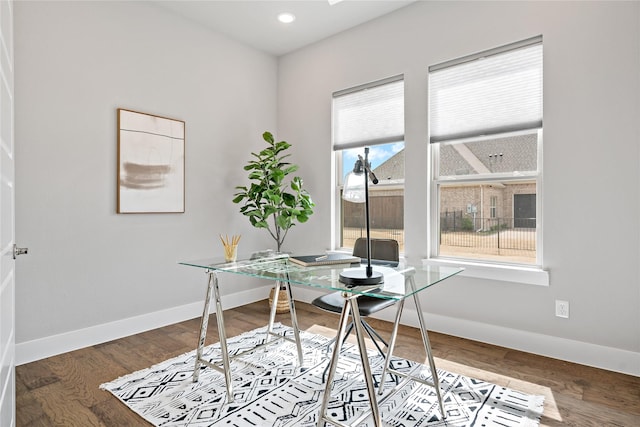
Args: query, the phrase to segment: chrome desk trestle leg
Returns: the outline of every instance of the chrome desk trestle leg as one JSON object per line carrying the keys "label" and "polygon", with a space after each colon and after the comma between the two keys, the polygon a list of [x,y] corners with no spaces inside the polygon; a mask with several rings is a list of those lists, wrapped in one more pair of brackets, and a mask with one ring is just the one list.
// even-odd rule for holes
{"label": "chrome desk trestle leg", "polygon": [[[378,391],[379,396],[383,394],[383,387],[387,374],[392,373],[406,378],[393,389],[396,390],[402,388],[407,381],[414,380],[434,388],[437,396],[440,412],[443,419],[446,418],[443,401],[441,394],[440,383],[433,357],[423,314],[417,292],[413,296],[416,308],[423,343],[432,376],[432,382],[426,381],[416,377],[398,372],[390,368],[390,362],[396,342],[397,334],[404,303],[404,299],[399,301],[391,337],[386,356],[383,370]],[[415,283],[413,275],[407,278],[411,287],[415,292]]]}
{"label": "chrome desk trestle leg", "polygon": [[[364,377],[368,392],[369,399],[374,425],[377,427],[382,426],[380,413],[373,382],[373,377],[371,371],[365,340],[364,332],[358,307],[357,298],[351,298],[349,301],[352,307],[351,308],[353,320],[355,327],[362,364]],[[357,421],[355,425],[359,424],[361,421]]]}
{"label": "chrome desk trestle leg", "polygon": [[266,334],[265,342],[269,342],[273,332],[272,332],[275,320],[276,312],[278,303],[280,286],[280,281],[276,281],[273,287],[273,296],[270,309],[269,321]]}
{"label": "chrome desk trestle leg", "polygon": [[208,325],[210,305],[212,289],[213,288],[212,281],[215,280],[212,272],[208,272],[209,277],[202,317],[201,318],[200,333],[196,353],[195,368],[193,374],[193,382],[197,382],[199,378],[203,350],[205,342],[207,329]]}
{"label": "chrome desk trestle leg", "polygon": [[388,347],[387,348],[387,353],[386,353],[384,366],[378,389],[378,394],[382,396],[384,388],[383,386],[385,382],[386,376],[389,370],[391,358],[395,347],[396,342],[397,334],[405,300],[403,299],[397,303],[398,307],[397,308],[396,315],[392,332]]}
{"label": "chrome desk trestle leg", "polygon": [[276,310],[278,303],[280,287],[284,286],[287,292],[290,315],[294,334],[294,338],[297,349],[298,362],[301,367],[303,364],[303,356],[298,323],[295,307],[295,304],[292,292],[291,285],[288,281],[283,281],[277,280],[273,288],[273,293],[274,293],[270,310],[269,323],[267,329],[267,333],[266,342],[268,342],[271,336],[277,336],[279,335],[272,332],[274,323],[275,323]]}
{"label": "chrome desk trestle leg", "polygon": [[[203,364],[215,369],[223,373],[225,377],[228,401],[232,403],[233,399],[232,383],[224,320],[223,312],[218,283],[217,274],[213,271],[208,272],[209,277],[204,308],[201,322],[200,335],[196,355],[195,367],[192,381],[197,382],[199,377],[200,368]],[[214,295],[216,308],[216,318],[220,344],[223,368],[221,369],[217,366],[203,359],[202,355],[206,337],[212,291]]]}
{"label": "chrome desk trestle leg", "polygon": [[299,364],[302,368],[303,364],[303,356],[300,335],[295,306],[295,303],[292,292],[291,285],[289,282],[286,282],[286,287],[288,295],[290,314],[292,325],[294,332],[294,337],[296,342],[298,357]]}
{"label": "chrome desk trestle leg", "polygon": [[342,349],[342,345],[348,321],[349,313],[351,308],[350,304],[345,303],[341,315],[339,323],[338,331],[329,367],[328,375],[326,380],[323,398],[318,418],[318,426],[322,426],[324,421],[335,424],[326,414],[330,397],[334,377],[340,353]]}
{"label": "chrome desk trestle leg", "polygon": [[[417,292],[413,295],[417,313],[424,346],[432,375],[433,382],[439,404],[440,411],[443,418],[446,418],[446,414],[444,410],[444,406],[441,394],[439,378],[434,361],[428,336],[421,307]],[[415,290],[415,281],[413,276],[409,278],[413,292]]]}
{"label": "chrome desk trestle leg", "polygon": [[[362,326],[357,299],[358,295],[350,295],[343,292],[343,296],[346,300],[342,311],[339,326],[339,331],[336,338],[328,375],[325,386],[324,394],[319,416],[319,426],[326,422],[339,426],[347,426],[347,424],[342,423],[330,417],[326,414],[330,397],[332,385],[338,361],[345,335],[346,326],[348,322],[349,312],[353,317],[353,322],[356,334],[363,370],[363,375],[367,388],[372,418],[376,427],[382,426],[373,380],[365,340],[365,332]],[[368,417],[370,413],[366,412],[357,419],[350,424],[352,425],[358,425]]]}
{"label": "chrome desk trestle leg", "polygon": [[[230,356],[228,350],[222,303],[216,271],[207,270],[208,278],[208,283],[203,313],[201,320],[200,332],[196,354],[196,358],[193,376],[193,382],[198,382],[200,370],[203,365],[222,373],[225,378],[228,402],[233,402],[233,388],[230,364],[230,360],[244,355],[270,343],[269,337],[274,336],[278,339],[282,339],[296,343],[299,365],[303,366],[303,356],[299,330],[291,287],[288,281],[278,280],[274,287],[274,298],[270,313],[269,324],[267,330],[267,336],[264,343]],[[276,311],[279,289],[283,285],[288,291],[291,319],[294,332],[294,340],[282,334],[277,334],[272,332]],[[202,358],[206,338],[212,294],[215,300],[217,323],[222,362],[211,362]]]}
{"label": "chrome desk trestle leg", "polygon": [[231,374],[229,356],[227,345],[226,330],[224,322],[223,310],[220,295],[217,277],[217,274],[214,281],[214,293],[216,305],[216,318],[223,363],[223,368],[227,392],[228,401],[233,403],[233,395]]}

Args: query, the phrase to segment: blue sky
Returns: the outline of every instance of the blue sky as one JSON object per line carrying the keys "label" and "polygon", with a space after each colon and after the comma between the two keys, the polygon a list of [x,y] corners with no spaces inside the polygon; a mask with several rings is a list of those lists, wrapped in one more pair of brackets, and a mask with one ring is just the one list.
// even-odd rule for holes
{"label": "blue sky", "polygon": [[[393,143],[371,146],[369,152],[369,159],[372,169],[375,169],[391,157],[404,148],[404,142],[397,143]],[[352,170],[358,154],[364,157],[364,148],[347,149],[343,151],[343,172],[342,177],[343,177]]]}

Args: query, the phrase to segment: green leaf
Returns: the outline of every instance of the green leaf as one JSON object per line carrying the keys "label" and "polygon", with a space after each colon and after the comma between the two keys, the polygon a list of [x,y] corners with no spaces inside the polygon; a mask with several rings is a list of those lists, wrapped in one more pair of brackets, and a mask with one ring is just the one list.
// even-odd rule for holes
{"label": "green leaf", "polygon": [[262,192],[262,185],[256,184],[257,183],[252,183],[248,193],[252,195],[254,194],[258,194]]}
{"label": "green leaf", "polygon": [[253,211],[257,208],[255,206],[251,205],[245,205],[240,211],[242,214],[248,217],[254,216],[247,213]]}
{"label": "green leaf", "polygon": [[303,195],[301,196],[300,197],[300,205],[306,209],[307,209],[310,211],[312,211],[311,207],[315,206],[315,205],[311,200],[309,197]]}
{"label": "green leaf", "polygon": [[270,158],[274,156],[274,150],[273,150],[270,148],[266,148],[260,152],[260,156],[266,158]]}
{"label": "green leaf", "polygon": [[298,192],[301,190],[302,186],[302,182],[300,178],[298,177],[294,177],[291,182],[291,188],[296,191]]}
{"label": "green leaf", "polygon": [[274,140],[273,135],[269,132],[267,131],[263,133],[263,139],[269,143],[273,144]]}
{"label": "green leaf", "polygon": [[282,180],[285,176],[285,172],[279,169],[275,169],[274,171],[273,169],[271,176],[275,179]]}
{"label": "green leaf", "polygon": [[289,193],[283,193],[282,195],[282,199],[284,204],[290,207],[294,207],[296,204],[296,197]]}
{"label": "green leaf", "polygon": [[290,228],[291,222],[289,218],[283,215],[281,215],[276,218],[276,222],[280,228],[281,227],[282,229],[286,229]]}
{"label": "green leaf", "polygon": [[294,172],[298,170],[300,168],[296,165],[292,165],[284,169],[284,174],[287,175]]}
{"label": "green leaf", "polygon": [[282,198],[277,194],[271,193],[270,195],[269,193],[268,200],[270,201],[276,205],[280,204],[282,200]]}
{"label": "green leaf", "polygon": [[262,179],[264,175],[263,174],[261,171],[255,171],[249,174],[249,179],[258,179],[258,180]]}
{"label": "green leaf", "polygon": [[285,141],[280,141],[275,144],[275,149],[276,153],[286,150],[291,147],[291,144],[290,144]]}

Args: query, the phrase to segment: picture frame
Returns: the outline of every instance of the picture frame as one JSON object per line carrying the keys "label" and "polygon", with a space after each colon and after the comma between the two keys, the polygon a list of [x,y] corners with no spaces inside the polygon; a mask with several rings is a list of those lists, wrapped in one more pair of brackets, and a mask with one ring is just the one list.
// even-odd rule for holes
{"label": "picture frame", "polygon": [[117,108],[117,143],[118,147],[117,196],[117,213],[185,213],[185,125],[184,121],[126,109]]}

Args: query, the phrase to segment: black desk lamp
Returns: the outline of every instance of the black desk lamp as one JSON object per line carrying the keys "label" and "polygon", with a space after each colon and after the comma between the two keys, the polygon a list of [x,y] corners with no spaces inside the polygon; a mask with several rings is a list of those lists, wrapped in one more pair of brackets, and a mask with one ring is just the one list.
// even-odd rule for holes
{"label": "black desk lamp", "polygon": [[375,175],[371,170],[368,158],[369,148],[365,146],[365,155],[364,160],[359,154],[352,171],[346,176],[342,199],[355,203],[365,203],[365,215],[367,247],[367,264],[365,268],[349,269],[341,272],[339,281],[348,286],[376,285],[383,281],[382,273],[373,271],[371,264],[371,244],[370,229],[369,206],[369,178],[373,184],[377,184],[378,180]]}

